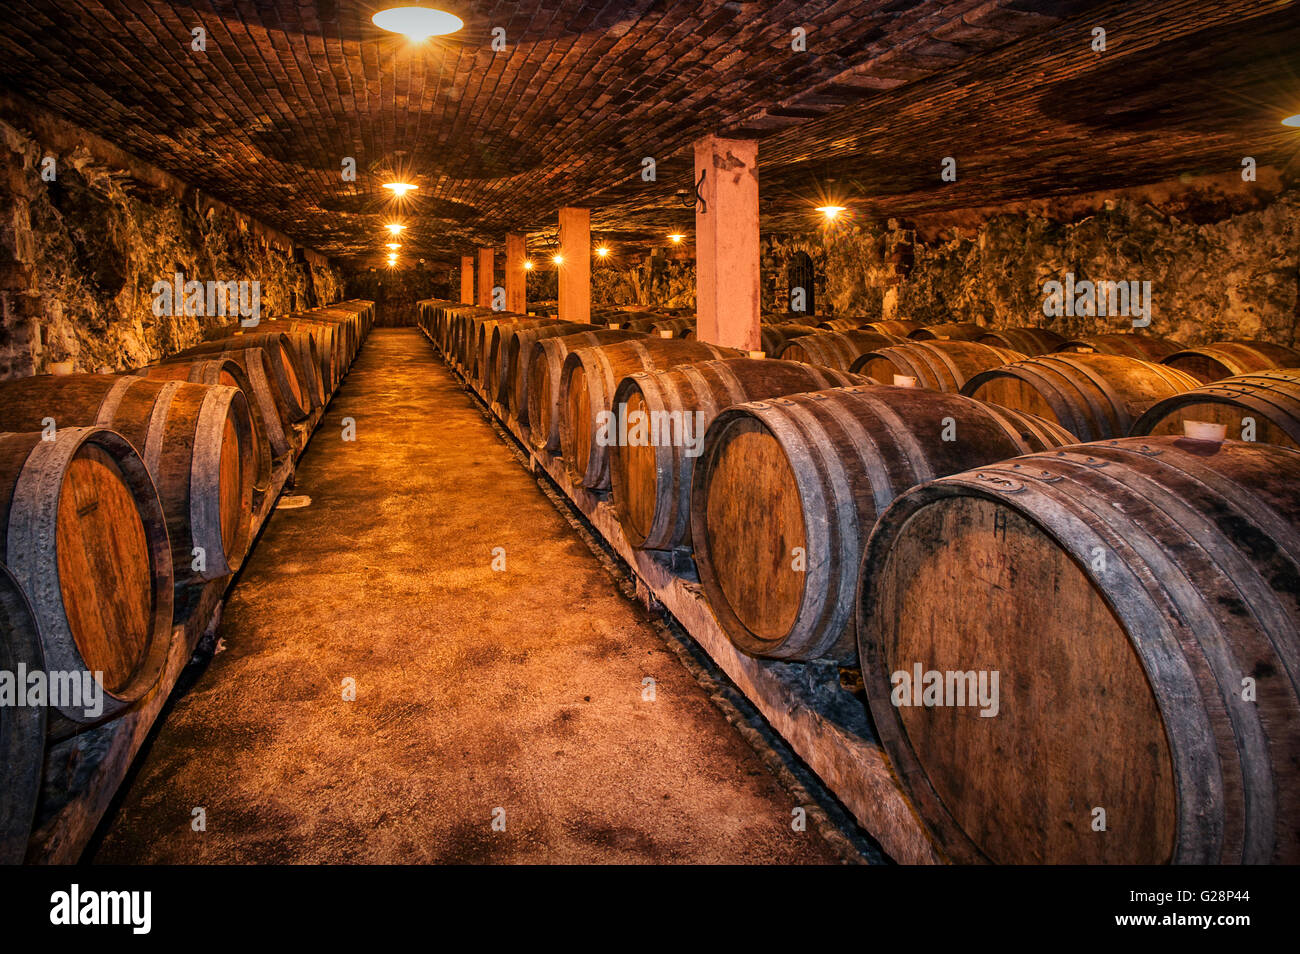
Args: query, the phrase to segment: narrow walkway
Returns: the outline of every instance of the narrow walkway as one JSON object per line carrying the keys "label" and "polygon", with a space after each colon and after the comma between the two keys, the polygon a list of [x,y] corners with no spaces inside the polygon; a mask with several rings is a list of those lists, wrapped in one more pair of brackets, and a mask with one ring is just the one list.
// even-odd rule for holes
{"label": "narrow walkway", "polygon": [[[816,831],[791,831],[793,799],[774,779],[526,474],[415,329],[374,329],[301,464],[296,493],[311,496],[309,508],[276,511],[228,602],[221,632],[224,648],[168,715],[95,856],[100,863],[401,862],[829,862],[837,859]],[[342,441],[344,418],[355,419],[356,442]],[[193,831],[194,809],[203,808],[207,831]],[[642,699],[645,677],[655,680],[655,701]],[[347,679],[355,680],[355,702],[343,699]],[[493,830],[497,811],[504,810],[505,831]]]}

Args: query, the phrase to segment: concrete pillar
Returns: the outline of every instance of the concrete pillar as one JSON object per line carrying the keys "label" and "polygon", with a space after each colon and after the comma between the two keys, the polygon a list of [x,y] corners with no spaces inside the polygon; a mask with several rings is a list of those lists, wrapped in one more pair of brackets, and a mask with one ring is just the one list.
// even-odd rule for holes
{"label": "concrete pillar", "polygon": [[510,233],[506,235],[505,270],[506,310],[520,314],[526,314],[526,279],[527,273],[524,266],[526,255],[525,235],[521,233]]}
{"label": "concrete pillar", "polygon": [[466,304],[474,304],[475,298],[474,259],[472,255],[461,256],[461,267],[460,271],[461,281],[461,303]]}
{"label": "concrete pillar", "polygon": [[558,316],[561,321],[590,322],[590,277],[591,273],[590,210],[582,208],[567,207],[559,209],[559,239],[562,262],[558,267]]}
{"label": "concrete pillar", "polygon": [[705,178],[699,191],[705,202],[696,204],[697,338],[704,342],[747,350],[761,349],[758,145],[756,140],[730,140],[708,135],[695,142],[695,182],[704,172]]}
{"label": "concrete pillar", "polygon": [[479,248],[478,262],[477,304],[484,308],[491,308],[495,275],[495,249],[491,247]]}

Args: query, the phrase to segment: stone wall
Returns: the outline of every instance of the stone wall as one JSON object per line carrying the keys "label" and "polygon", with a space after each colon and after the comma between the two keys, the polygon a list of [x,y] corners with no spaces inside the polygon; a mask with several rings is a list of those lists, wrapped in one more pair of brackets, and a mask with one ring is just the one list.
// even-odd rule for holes
{"label": "stone wall", "polygon": [[[951,213],[916,222],[847,222],[802,234],[764,234],[761,247],[763,313],[787,311],[786,264],[797,251],[808,252],[814,264],[817,312],[844,316],[911,317],[928,322],[975,321],[997,328],[1021,325],[1045,326],[1071,337],[1105,331],[1134,330],[1130,315],[1044,315],[1045,283],[1052,281],[1127,281],[1150,282],[1150,332],[1194,345],[1229,338],[1255,338],[1291,345],[1300,340],[1300,189],[1263,169],[1260,183],[1243,185],[1237,177],[1162,184],[1100,195],[1066,197],[1010,208]],[[694,268],[674,261],[670,280],[652,280],[650,262],[594,276],[593,299],[614,304],[637,303],[653,307],[694,301]]]}
{"label": "stone wall", "polygon": [[344,281],[345,297],[372,300],[376,304],[375,323],[380,326],[414,326],[416,322],[416,302],[431,298],[459,300],[459,270],[416,264],[411,267],[393,269],[375,268],[346,274]]}
{"label": "stone wall", "polygon": [[341,275],[327,260],[237,212],[46,113],[18,108],[8,101],[0,104],[0,379],[58,370],[110,371],[136,368],[201,341],[205,327],[230,324],[236,318],[197,314],[155,315],[154,284],[182,274],[182,281],[247,282],[248,304],[256,281],[262,319],[341,299]]}

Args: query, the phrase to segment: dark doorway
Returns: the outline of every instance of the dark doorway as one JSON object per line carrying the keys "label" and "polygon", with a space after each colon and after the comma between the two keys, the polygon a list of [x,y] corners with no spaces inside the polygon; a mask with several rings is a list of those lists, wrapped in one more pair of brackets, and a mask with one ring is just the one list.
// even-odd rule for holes
{"label": "dark doorway", "polygon": [[792,255],[787,266],[788,291],[787,300],[787,310],[791,315],[811,316],[816,314],[815,291],[815,279],[812,259],[806,252],[800,251]]}

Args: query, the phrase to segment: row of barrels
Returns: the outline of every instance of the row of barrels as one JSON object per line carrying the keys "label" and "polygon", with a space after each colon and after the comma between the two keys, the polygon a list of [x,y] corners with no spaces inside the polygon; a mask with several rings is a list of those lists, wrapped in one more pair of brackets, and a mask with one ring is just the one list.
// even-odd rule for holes
{"label": "row of barrels", "polygon": [[291,467],[373,321],[372,302],[349,301],[245,327],[218,328],[203,342],[152,365],[121,374],[37,375],[0,384],[0,673],[23,671],[84,683],[87,674],[97,674],[102,685],[103,709],[96,712],[81,695],[61,694],[34,708],[0,706],[0,764],[5,767],[7,788],[0,796],[0,862],[22,861],[32,825],[46,741],[122,714],[159,684],[178,628],[189,620],[207,584],[233,575],[241,566],[256,533],[255,514],[265,512],[276,471]]}
{"label": "row of barrels", "polygon": [[[713,613],[734,644],[751,655],[784,660],[829,659],[862,669],[869,710],[900,781],[944,856],[958,862],[1293,862],[1300,859],[1300,808],[1289,794],[1297,761],[1300,581],[1300,370],[1260,370],[1208,385],[1168,364],[1094,350],[1035,357],[958,338],[887,343],[849,368],[747,357],[712,346],[551,325],[517,331],[514,346],[534,351],[525,391],[504,392],[497,404],[540,452],[561,458],[574,482],[610,497],[628,540],[639,549],[690,551]],[[1002,687],[980,708],[945,699],[955,673],[964,680],[998,673]],[[1225,422],[1237,438],[1251,422],[1251,441],[1183,438],[1187,422]],[[666,440],[630,439],[645,420],[680,429]],[[909,377],[909,388],[875,383]]]}

